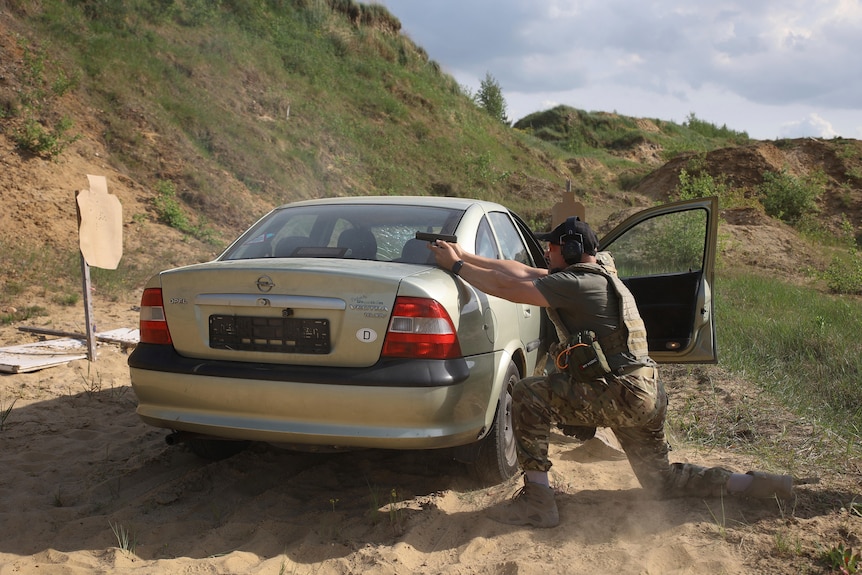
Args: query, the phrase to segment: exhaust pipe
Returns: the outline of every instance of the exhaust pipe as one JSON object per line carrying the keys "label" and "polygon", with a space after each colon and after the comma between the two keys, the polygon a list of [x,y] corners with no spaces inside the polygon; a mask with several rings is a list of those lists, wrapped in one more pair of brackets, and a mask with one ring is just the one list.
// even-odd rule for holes
{"label": "exhaust pipe", "polygon": [[187,441],[192,438],[194,434],[186,432],[179,431],[175,431],[166,436],[165,440],[168,445],[173,446]]}

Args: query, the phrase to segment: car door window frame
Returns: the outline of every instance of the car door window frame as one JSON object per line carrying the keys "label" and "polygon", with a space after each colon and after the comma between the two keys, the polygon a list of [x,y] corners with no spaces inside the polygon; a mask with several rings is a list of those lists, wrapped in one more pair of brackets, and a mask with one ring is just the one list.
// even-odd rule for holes
{"label": "car door window frame", "polygon": [[[714,282],[714,267],[717,248],[718,198],[712,197],[670,203],[641,211],[624,221],[601,239],[599,249],[614,255],[614,244],[622,238],[643,224],[661,229],[657,219],[692,210],[702,210],[707,214],[703,224],[703,257],[700,269],[690,269],[671,272],[626,276],[627,269],[621,269],[620,277],[633,294],[646,325],[651,358],[663,363],[716,363],[717,349],[715,333],[713,288]],[[650,245],[643,245],[638,248],[646,259],[651,257]],[[673,241],[665,236],[664,241]]]}

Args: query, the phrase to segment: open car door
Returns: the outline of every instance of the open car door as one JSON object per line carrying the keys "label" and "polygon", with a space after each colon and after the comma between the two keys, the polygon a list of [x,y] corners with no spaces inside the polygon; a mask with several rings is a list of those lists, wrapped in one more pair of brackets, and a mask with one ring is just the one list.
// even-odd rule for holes
{"label": "open car door", "polygon": [[712,290],[717,243],[718,213],[718,200],[714,197],[670,203],[648,209],[631,216],[600,240],[600,250],[609,252],[613,258],[619,276],[633,294],[646,327],[650,357],[660,363],[717,363],[717,357]]}

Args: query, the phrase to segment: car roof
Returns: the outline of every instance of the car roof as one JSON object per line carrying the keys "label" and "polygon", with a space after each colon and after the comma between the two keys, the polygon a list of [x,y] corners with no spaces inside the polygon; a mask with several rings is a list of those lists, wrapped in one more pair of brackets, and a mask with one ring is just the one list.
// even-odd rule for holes
{"label": "car roof", "polygon": [[293,202],[279,206],[277,209],[300,206],[319,205],[360,204],[402,204],[420,206],[445,207],[464,210],[473,205],[479,205],[486,209],[508,209],[499,203],[471,198],[424,196],[403,196],[360,196],[323,198]]}

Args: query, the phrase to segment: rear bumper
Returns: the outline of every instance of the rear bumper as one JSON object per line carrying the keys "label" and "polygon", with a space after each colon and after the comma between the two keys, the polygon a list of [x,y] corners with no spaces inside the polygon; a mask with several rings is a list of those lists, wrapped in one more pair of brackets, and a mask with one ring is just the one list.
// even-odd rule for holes
{"label": "rear bumper", "polygon": [[129,357],[132,384],[138,399],[138,414],[144,422],[157,427],[232,439],[313,445],[399,449],[443,448],[472,443],[485,433],[489,411],[496,405],[491,383],[494,379],[495,354],[456,360],[391,360],[366,368],[315,368],[252,363],[203,361],[180,357],[170,346],[140,344]]}
{"label": "rear bumper", "polygon": [[261,381],[291,381],[316,384],[411,387],[434,387],[457,384],[466,380],[471,374],[466,359],[441,360],[389,359],[366,368],[335,368],[320,366],[283,365],[279,364],[202,360],[180,356],[171,345],[139,344],[130,355],[128,362],[130,368],[137,370],[150,370],[174,374],[184,374]]}

